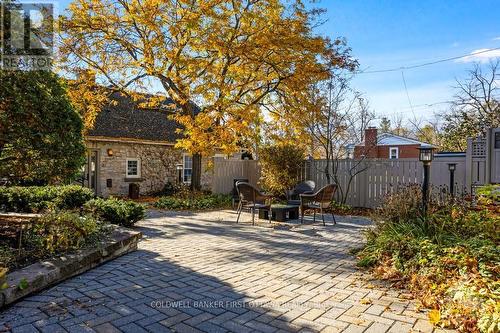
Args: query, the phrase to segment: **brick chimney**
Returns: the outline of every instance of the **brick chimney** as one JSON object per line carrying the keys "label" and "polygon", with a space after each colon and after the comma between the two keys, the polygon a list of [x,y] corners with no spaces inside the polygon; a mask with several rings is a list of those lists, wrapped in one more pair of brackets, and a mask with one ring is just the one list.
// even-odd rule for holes
{"label": "brick chimney", "polygon": [[365,156],[371,158],[376,158],[378,154],[377,153],[377,141],[378,131],[376,127],[370,127],[366,129],[365,130]]}

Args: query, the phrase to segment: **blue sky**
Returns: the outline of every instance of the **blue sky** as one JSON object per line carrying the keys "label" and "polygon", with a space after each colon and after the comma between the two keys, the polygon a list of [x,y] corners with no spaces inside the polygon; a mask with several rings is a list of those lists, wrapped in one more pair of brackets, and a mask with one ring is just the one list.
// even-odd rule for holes
{"label": "blue sky", "polygon": [[[375,70],[413,65],[446,58],[469,54],[477,50],[496,48],[500,47],[500,0],[418,0],[319,0],[314,6],[328,9],[322,18],[328,21],[317,29],[317,33],[332,37],[342,36],[346,38],[354,57],[358,59],[362,70]],[[417,118],[430,119],[436,111],[446,108],[446,104],[440,103],[451,99],[454,93],[455,78],[462,79],[475,60],[488,61],[487,57],[500,56],[500,49],[477,56],[404,71],[404,73],[411,102]],[[392,73],[360,74],[353,81],[354,87],[363,92],[379,117],[384,116],[394,117],[401,115],[414,118],[404,88],[401,72],[397,71]],[[63,12],[70,0],[59,1],[59,11]]]}
{"label": "blue sky", "polygon": [[[462,1],[458,0],[422,1],[321,0],[315,5],[328,9],[324,17],[328,21],[318,29],[319,33],[332,37],[341,36],[346,38],[354,56],[359,60],[362,70],[375,70],[407,66],[468,54],[476,50],[496,48],[500,47],[500,1]],[[455,78],[463,78],[474,60],[487,62],[487,57],[500,57],[500,49],[476,56],[405,71],[404,73],[411,102],[417,117],[431,118],[434,112],[446,108],[446,104],[424,105],[451,100],[454,93]],[[397,114],[412,118],[412,113],[404,87],[401,72],[396,72],[358,75],[354,80],[353,86],[364,93],[379,116],[384,115],[393,116]]]}

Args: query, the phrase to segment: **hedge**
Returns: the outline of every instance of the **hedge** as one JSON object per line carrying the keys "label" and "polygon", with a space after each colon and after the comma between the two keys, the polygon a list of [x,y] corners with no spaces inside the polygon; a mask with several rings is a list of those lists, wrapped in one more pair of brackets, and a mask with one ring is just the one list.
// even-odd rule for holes
{"label": "hedge", "polygon": [[17,186],[11,187],[0,187],[0,210],[9,212],[32,213],[40,212],[50,208],[65,209],[72,209],[79,208],[94,197],[93,191],[87,188],[77,185],[66,185],[62,186],[37,186],[21,187]]}
{"label": "hedge", "polygon": [[189,197],[180,197],[170,196],[160,197],[154,205],[157,208],[163,209],[180,210],[196,210],[213,209],[226,208],[231,205],[231,196],[227,195],[217,194],[201,194],[201,195]]}
{"label": "hedge", "polygon": [[129,227],[145,217],[145,208],[140,204],[130,201],[122,200],[115,198],[104,199],[100,198],[96,198],[85,203],[84,209],[95,216],[99,217],[106,221],[111,223]]}

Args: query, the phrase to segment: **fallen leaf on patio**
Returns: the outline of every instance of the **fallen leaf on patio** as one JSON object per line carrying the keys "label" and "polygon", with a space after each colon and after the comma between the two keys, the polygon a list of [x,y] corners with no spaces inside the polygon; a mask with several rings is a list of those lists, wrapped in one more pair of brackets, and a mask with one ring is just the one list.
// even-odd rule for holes
{"label": "fallen leaf on patio", "polygon": [[436,309],[434,309],[430,311],[428,315],[429,319],[429,321],[433,324],[437,324],[440,320],[440,311]]}
{"label": "fallen leaf on patio", "polygon": [[364,298],[360,300],[360,303],[362,304],[369,305],[367,304],[372,304],[372,300],[368,298]]}

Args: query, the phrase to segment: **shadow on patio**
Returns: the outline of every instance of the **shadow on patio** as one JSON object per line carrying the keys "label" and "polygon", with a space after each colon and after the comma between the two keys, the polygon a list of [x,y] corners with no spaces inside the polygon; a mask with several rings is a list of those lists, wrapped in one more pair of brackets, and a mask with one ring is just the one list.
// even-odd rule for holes
{"label": "shadow on patio", "polygon": [[172,262],[157,253],[145,250],[138,250],[107,263],[81,275],[68,280],[38,294],[27,298],[0,313],[0,328],[34,329],[53,330],[65,329],[69,331],[111,331],[115,328],[124,331],[140,332],[144,330],[160,332],[173,330],[179,332],[197,329],[209,332],[228,331],[246,332],[257,331],[271,331],[279,328],[289,331],[295,331],[299,328],[278,318],[290,309],[278,310],[275,303],[271,308],[266,308],[264,300],[256,300],[240,292],[235,291],[230,285],[212,276],[200,273]]}

